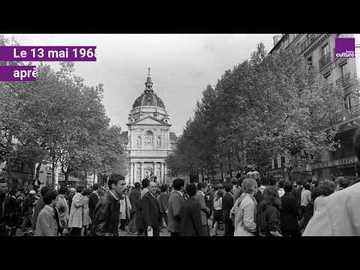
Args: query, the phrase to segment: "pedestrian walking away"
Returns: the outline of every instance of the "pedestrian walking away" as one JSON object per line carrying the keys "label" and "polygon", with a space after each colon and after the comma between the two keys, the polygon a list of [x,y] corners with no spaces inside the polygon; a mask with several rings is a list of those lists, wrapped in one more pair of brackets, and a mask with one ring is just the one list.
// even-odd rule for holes
{"label": "pedestrian walking away", "polygon": [[181,210],[181,215],[180,236],[203,236],[203,231],[201,219],[201,206],[199,202],[195,196],[197,191],[196,186],[194,183],[187,185],[186,190],[187,195],[188,193],[189,199],[185,201]]}
{"label": "pedestrian walking away", "polygon": [[181,219],[181,210],[185,201],[183,193],[185,183],[183,179],[178,178],[173,181],[173,186],[174,190],[170,193],[168,205],[168,229],[171,234],[171,236],[175,237],[179,236],[180,231]]}

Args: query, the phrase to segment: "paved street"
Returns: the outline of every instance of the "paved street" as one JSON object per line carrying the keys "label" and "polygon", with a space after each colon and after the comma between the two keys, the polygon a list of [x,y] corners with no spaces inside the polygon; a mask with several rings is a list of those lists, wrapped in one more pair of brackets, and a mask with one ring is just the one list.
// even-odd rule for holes
{"label": "paved street", "polygon": [[[122,237],[129,237],[127,236],[133,237],[135,236],[136,238],[137,234],[136,233],[134,234],[131,233],[126,231],[121,231],[120,229],[119,234],[119,236]],[[163,228],[160,232],[160,237],[169,237],[170,235],[169,231],[165,228]],[[25,235],[24,234],[21,230],[22,229],[18,229],[16,235],[20,237]],[[224,235],[224,231],[222,230],[218,230],[218,236],[222,236]],[[212,236],[214,234],[213,230],[210,230],[210,235]]]}

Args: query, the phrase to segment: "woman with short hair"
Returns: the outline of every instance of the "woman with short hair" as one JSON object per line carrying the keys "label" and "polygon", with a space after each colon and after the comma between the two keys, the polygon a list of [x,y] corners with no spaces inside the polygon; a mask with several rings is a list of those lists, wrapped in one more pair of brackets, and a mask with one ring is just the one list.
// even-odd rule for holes
{"label": "woman with short hair", "polygon": [[284,185],[284,189],[285,193],[281,198],[280,222],[281,226],[281,231],[284,237],[296,237],[300,236],[299,223],[298,224],[299,216],[299,211],[298,204],[293,192],[293,184],[287,180]]}
{"label": "woman with short hair", "polygon": [[263,196],[263,200],[259,204],[257,210],[257,229],[259,236],[281,236],[280,231],[280,209],[281,203],[278,192],[275,186],[268,186],[264,191]]}

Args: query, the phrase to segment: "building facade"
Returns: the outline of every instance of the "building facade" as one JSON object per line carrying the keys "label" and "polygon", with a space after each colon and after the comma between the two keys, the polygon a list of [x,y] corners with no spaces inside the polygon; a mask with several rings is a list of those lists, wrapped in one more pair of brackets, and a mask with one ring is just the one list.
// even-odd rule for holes
{"label": "building facade", "polygon": [[54,173],[55,173],[54,181],[56,182],[52,183],[52,166],[49,162],[48,164],[42,164],[39,171],[39,179],[38,179],[40,186],[50,185],[54,184],[56,186],[62,186],[66,184],[70,186],[83,185],[87,188],[91,187],[93,184],[98,183],[98,175],[93,173],[94,174],[88,174],[87,177],[86,181],[70,175],[67,183],[65,183],[65,176],[62,172],[60,166],[55,167]]}
{"label": "building facade", "polygon": [[128,118],[128,134],[127,132],[128,141],[126,149],[128,154],[129,169],[126,178],[127,182],[132,185],[136,182],[140,182],[145,178],[156,177],[156,181],[160,183],[166,183],[168,180],[168,172],[166,164],[166,159],[175,146],[176,137],[174,132],[170,132],[171,123],[163,101],[157,96],[152,87],[153,83],[151,82],[150,69],[145,85],[145,90],[134,102]]}
{"label": "building facade", "polygon": [[[269,53],[275,53],[279,51],[294,48],[298,54],[304,57],[309,67],[320,73],[319,78],[325,83],[329,84],[335,87],[339,87],[343,90],[344,100],[344,111],[342,119],[336,125],[337,133],[336,138],[340,143],[340,148],[333,152],[326,151],[322,152],[320,161],[315,162],[306,166],[301,172],[305,175],[310,176],[316,179],[330,179],[337,176],[357,176],[356,168],[357,160],[353,151],[352,138],[355,131],[360,125],[360,111],[359,88],[357,83],[360,76],[360,58],[356,50],[355,54],[355,58],[339,58],[335,57],[335,38],[354,37],[356,41],[356,35],[350,34],[284,34],[279,36],[274,36],[274,46]],[[288,160],[286,153],[282,153],[275,156],[272,162],[273,173],[280,175],[286,175]]]}

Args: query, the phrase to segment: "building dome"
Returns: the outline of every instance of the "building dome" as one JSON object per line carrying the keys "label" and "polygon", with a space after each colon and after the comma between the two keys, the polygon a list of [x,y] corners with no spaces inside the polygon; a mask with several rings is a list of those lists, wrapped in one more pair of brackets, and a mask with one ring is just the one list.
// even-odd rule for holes
{"label": "building dome", "polygon": [[140,95],[135,101],[133,104],[133,108],[145,106],[153,106],[160,107],[164,109],[165,109],[165,107],[163,102],[153,91],[151,92],[145,92]]}
{"label": "building dome", "polygon": [[146,83],[145,84],[145,89],[143,93],[137,98],[133,104],[133,109],[138,107],[147,106],[152,106],[159,107],[165,109],[164,103],[163,102],[154,92],[152,88],[153,83],[152,83],[150,75],[150,68]]}

